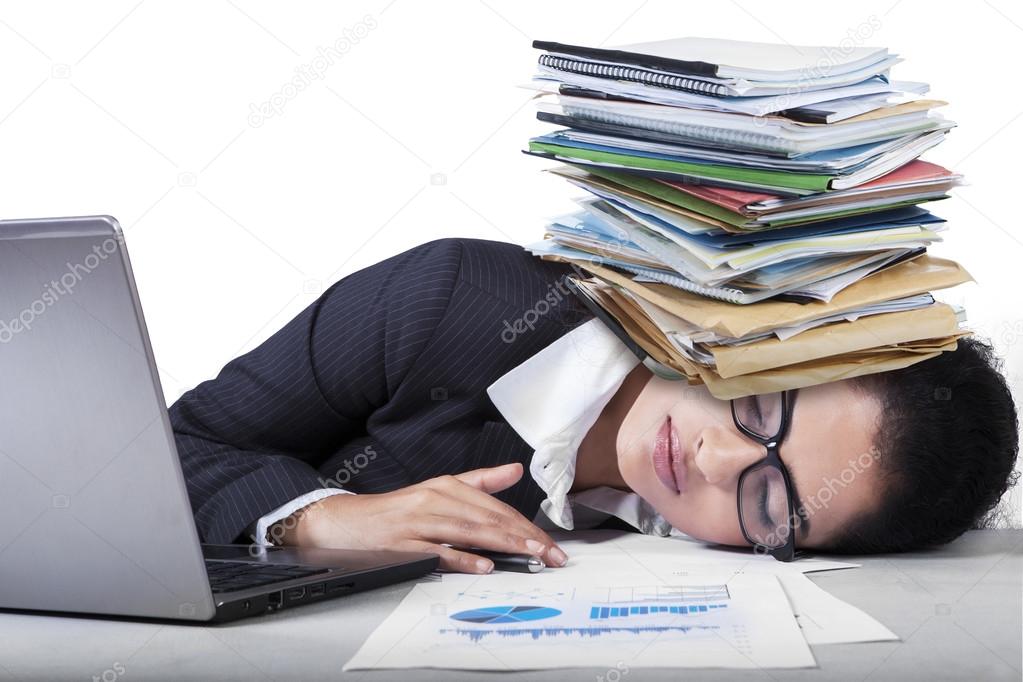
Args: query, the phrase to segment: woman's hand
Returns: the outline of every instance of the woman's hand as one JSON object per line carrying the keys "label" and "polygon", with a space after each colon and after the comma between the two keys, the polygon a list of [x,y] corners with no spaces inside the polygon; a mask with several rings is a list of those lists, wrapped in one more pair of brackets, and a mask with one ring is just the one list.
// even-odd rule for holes
{"label": "woman's hand", "polygon": [[440,569],[469,573],[489,573],[494,566],[490,560],[445,544],[538,555],[550,566],[562,566],[568,558],[548,535],[510,506],[491,496],[515,484],[523,474],[520,462],[438,477],[388,493],[330,496],[307,507],[280,523],[284,531],[280,536],[282,544],[329,548],[430,552],[440,555]]}

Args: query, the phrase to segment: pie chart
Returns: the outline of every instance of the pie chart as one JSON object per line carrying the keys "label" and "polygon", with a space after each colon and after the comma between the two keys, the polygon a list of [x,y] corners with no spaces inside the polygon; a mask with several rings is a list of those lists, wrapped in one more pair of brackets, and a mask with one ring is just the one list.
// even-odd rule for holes
{"label": "pie chart", "polygon": [[491,606],[463,611],[450,615],[452,619],[466,622],[494,624],[499,623],[517,623],[540,620],[557,616],[561,614],[560,610],[548,607],[535,605],[513,606]]}

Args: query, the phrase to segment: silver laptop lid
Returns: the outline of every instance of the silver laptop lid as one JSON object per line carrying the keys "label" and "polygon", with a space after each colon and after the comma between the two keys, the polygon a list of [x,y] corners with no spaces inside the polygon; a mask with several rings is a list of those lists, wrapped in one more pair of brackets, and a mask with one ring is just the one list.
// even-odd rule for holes
{"label": "silver laptop lid", "polygon": [[213,616],[214,606],[153,355],[121,231],[116,219],[104,216],[0,221],[0,582],[0,607],[203,620]]}

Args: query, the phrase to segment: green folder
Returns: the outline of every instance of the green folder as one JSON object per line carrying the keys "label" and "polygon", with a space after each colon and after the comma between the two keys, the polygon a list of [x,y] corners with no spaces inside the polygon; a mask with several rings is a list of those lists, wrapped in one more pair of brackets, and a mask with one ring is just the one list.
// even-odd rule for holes
{"label": "green folder", "polygon": [[914,205],[925,202],[922,200],[895,200],[884,205],[848,209],[844,209],[839,205],[832,211],[811,217],[799,217],[782,220],[758,221],[672,187],[649,177],[623,171],[591,166],[569,164],[574,167],[613,183],[653,197],[665,202],[721,221],[732,226],[753,231],[804,225],[822,221]]}
{"label": "green folder", "polygon": [[596,166],[574,166],[605,180],[653,197],[676,206],[716,219],[733,226],[742,227],[750,222],[749,218],[696,196],[683,192],[649,177],[617,170],[597,167]]}
{"label": "green folder", "polygon": [[565,146],[530,140],[529,151],[550,154],[566,159],[576,159],[596,163],[613,164],[627,168],[674,173],[693,177],[725,180],[736,183],[754,185],[760,188],[773,187],[814,192],[822,192],[827,190],[831,181],[836,176],[778,171],[722,165],[692,163]]}

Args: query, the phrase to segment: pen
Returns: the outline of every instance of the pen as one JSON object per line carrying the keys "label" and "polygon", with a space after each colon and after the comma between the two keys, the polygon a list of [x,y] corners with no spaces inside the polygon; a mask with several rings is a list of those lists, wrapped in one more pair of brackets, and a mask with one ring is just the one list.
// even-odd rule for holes
{"label": "pen", "polygon": [[472,553],[491,559],[494,564],[494,568],[498,570],[528,573],[535,573],[540,571],[545,567],[545,563],[538,557],[527,554],[517,554],[481,549],[471,549]]}

